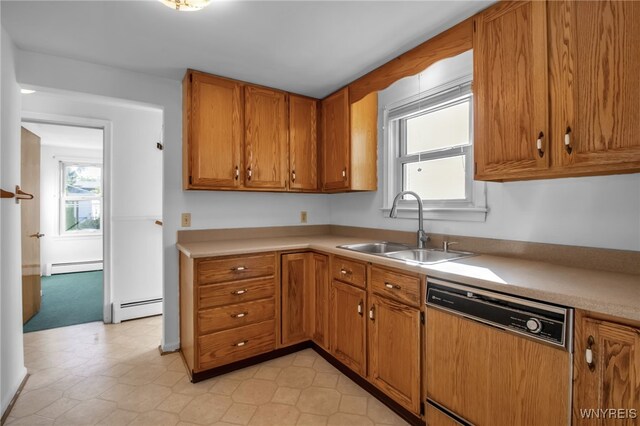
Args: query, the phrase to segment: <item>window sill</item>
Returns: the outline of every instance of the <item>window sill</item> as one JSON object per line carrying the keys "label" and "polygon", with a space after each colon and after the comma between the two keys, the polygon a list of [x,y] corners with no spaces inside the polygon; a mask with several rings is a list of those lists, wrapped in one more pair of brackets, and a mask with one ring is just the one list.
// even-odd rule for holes
{"label": "window sill", "polygon": [[[487,207],[425,207],[423,210],[424,219],[429,220],[457,221],[472,222],[485,222],[488,211]],[[402,219],[411,219],[416,220],[418,217],[418,209],[407,207],[397,207],[397,218]],[[391,208],[381,208],[385,217],[389,217]]]}
{"label": "window sill", "polygon": [[57,235],[52,237],[52,240],[66,240],[83,239],[87,239],[102,238],[103,235],[101,231],[100,233],[93,233],[71,234],[67,234]]}

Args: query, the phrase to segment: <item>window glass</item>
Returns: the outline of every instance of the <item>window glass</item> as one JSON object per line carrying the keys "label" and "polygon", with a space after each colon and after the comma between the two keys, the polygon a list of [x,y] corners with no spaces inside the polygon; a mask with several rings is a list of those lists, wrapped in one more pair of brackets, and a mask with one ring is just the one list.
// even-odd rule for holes
{"label": "window glass", "polygon": [[101,168],[97,166],[71,165],[66,165],[64,168],[64,185],[65,195],[70,196],[93,196],[101,194]]}
{"label": "window glass", "polygon": [[96,231],[100,230],[101,212],[101,200],[88,199],[86,200],[65,200],[64,213],[65,218],[64,227],[64,232],[83,231]]}
{"label": "window glass", "polygon": [[438,150],[462,145],[466,145],[470,143],[470,134],[469,130],[470,118],[470,103],[468,99],[467,101],[434,109],[425,113],[406,120],[406,154],[409,155],[427,151]]}
{"label": "window glass", "polygon": [[[407,163],[403,165],[404,185],[405,190],[410,190],[415,192],[424,200],[464,200],[466,197],[466,159],[465,155],[460,155],[456,156],[430,160]],[[410,196],[405,199],[412,199]]]}

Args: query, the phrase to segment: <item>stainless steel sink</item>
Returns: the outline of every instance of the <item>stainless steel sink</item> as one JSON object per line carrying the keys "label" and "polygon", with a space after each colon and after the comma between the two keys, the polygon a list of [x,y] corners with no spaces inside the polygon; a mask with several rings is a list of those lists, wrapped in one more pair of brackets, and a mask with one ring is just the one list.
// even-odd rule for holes
{"label": "stainless steel sink", "polygon": [[373,243],[369,243],[353,244],[337,246],[340,248],[370,254],[376,254],[381,255],[392,252],[406,251],[411,249],[410,246],[398,243],[384,242],[377,242]]}
{"label": "stainless steel sink", "polygon": [[412,262],[424,264],[432,264],[469,257],[474,255],[473,253],[457,251],[446,251],[434,249],[412,249],[408,250],[398,251],[384,254],[386,257]]}

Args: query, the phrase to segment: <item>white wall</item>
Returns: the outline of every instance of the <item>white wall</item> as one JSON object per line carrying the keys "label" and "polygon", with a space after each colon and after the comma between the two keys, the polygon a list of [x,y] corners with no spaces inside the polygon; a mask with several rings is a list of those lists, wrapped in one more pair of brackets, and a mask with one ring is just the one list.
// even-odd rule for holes
{"label": "white wall", "polygon": [[[499,183],[487,183],[487,200],[489,211],[486,222],[426,221],[426,231],[435,233],[582,246],[640,251],[640,174]],[[412,231],[417,230],[417,219],[390,219],[382,214],[384,181],[382,111],[387,106],[472,72],[472,56],[470,51],[459,56],[435,64],[420,75],[400,80],[379,94],[379,136],[378,163],[379,191],[372,193],[340,194],[331,196],[331,224]]]}
{"label": "white wall", "polygon": [[49,264],[95,261],[102,261],[103,257],[102,248],[102,235],[96,235],[60,236],[60,161],[78,160],[102,163],[102,150],[84,149],[73,147],[53,146],[47,145],[46,137],[42,137],[41,143],[40,218],[41,227],[40,232],[46,235],[41,240],[41,269],[44,276]]}
{"label": "white wall", "polygon": [[[0,339],[0,397],[1,411],[4,412],[17,390],[26,373],[24,362],[22,324],[21,250],[20,233],[20,206],[11,200],[3,199],[0,203]],[[4,28],[0,29],[0,187],[11,192],[20,182],[20,90],[16,82],[15,64],[14,60],[15,48]]]}
{"label": "white wall", "polygon": [[162,229],[153,223],[162,217],[162,152],[156,148],[156,143],[161,140],[162,114],[159,109],[111,102],[101,99],[66,94],[42,92],[23,96],[23,112],[28,116],[36,114],[55,114],[64,116],[106,120],[110,123],[110,142],[109,161],[105,163],[105,176],[109,181],[111,222],[110,230],[104,229],[111,235],[111,295],[114,302],[128,302],[158,298],[162,297],[162,258],[161,247]]}

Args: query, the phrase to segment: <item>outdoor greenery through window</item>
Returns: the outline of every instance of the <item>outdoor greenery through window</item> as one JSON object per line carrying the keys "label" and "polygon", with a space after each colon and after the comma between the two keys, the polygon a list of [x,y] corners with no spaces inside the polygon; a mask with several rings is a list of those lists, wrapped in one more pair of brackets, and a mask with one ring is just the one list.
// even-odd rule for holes
{"label": "outdoor greenery through window", "polygon": [[472,103],[471,82],[466,81],[395,108],[389,112],[389,123],[392,130],[391,141],[396,145],[395,184],[395,191],[410,190],[415,192],[422,198],[426,205],[439,206],[463,206],[471,204],[473,195]]}
{"label": "outdoor greenery through window", "polygon": [[61,163],[61,225],[61,234],[76,234],[97,233],[101,232],[102,202],[102,169],[100,165],[94,164],[68,163]]}

